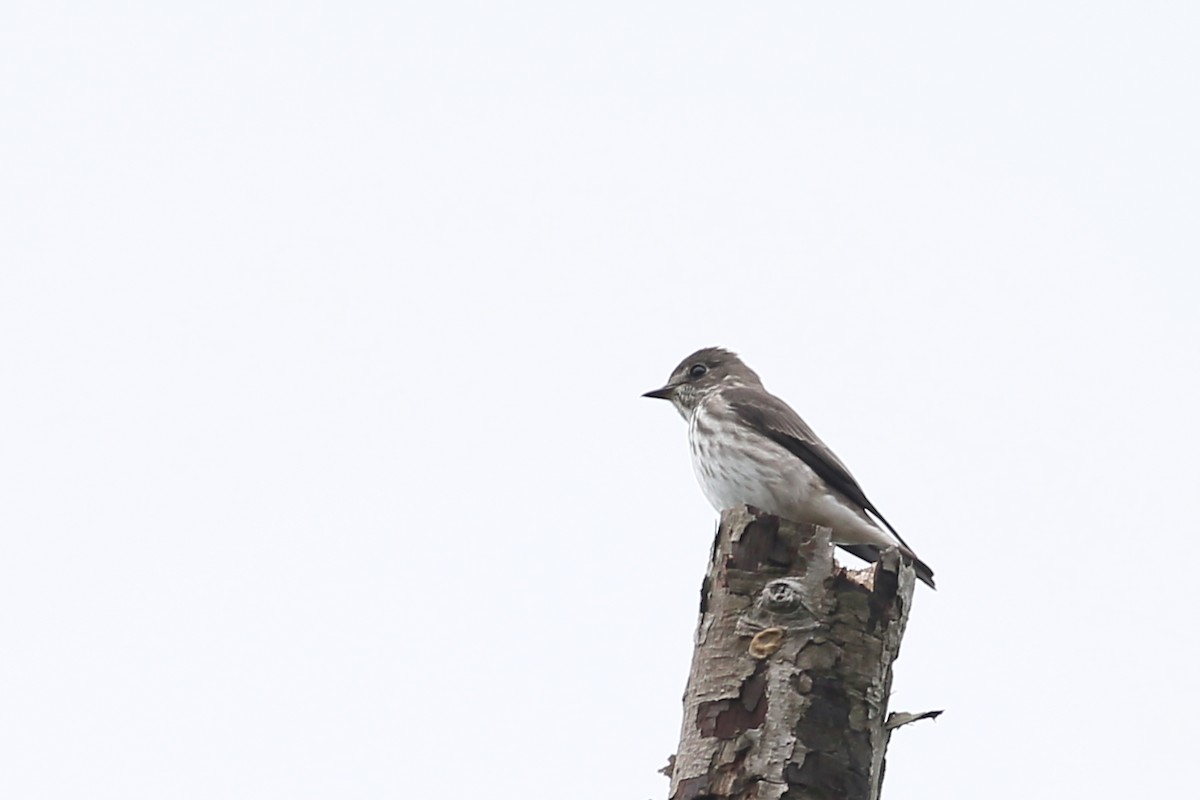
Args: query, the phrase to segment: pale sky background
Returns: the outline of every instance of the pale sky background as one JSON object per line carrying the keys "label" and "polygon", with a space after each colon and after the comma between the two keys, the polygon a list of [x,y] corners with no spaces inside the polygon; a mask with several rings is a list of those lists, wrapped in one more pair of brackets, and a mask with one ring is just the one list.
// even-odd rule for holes
{"label": "pale sky background", "polygon": [[666,404],[639,398],[698,346],[735,348],[836,449],[883,512],[938,574],[939,592],[920,590],[898,669],[892,710],[947,709],[942,719],[901,730],[890,751],[887,798],[1181,797],[1194,790],[1200,637],[1195,604],[1200,258],[1200,11],[1188,3],[282,3],[5,3],[0,11],[0,375],[0,648],[0,794],[3,798],[495,798],[597,800],[665,798],[661,767],[676,745],[698,595],[714,518],[690,474],[684,424]]}

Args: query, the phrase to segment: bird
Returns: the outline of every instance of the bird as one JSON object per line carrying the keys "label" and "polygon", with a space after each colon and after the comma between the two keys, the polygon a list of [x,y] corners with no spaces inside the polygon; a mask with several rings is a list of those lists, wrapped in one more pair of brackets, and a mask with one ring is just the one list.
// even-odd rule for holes
{"label": "bird", "polygon": [[935,586],[931,568],[921,561],[869,499],[846,466],[786,402],[767,391],[758,375],[733,352],[716,346],[698,350],[678,364],[665,385],[642,396],[668,400],[688,423],[688,436],[693,468],[704,495],[718,512],[745,504],[787,520],[830,527],[834,544],[869,562],[877,561],[884,548],[895,547],[913,564],[917,577],[931,588]]}

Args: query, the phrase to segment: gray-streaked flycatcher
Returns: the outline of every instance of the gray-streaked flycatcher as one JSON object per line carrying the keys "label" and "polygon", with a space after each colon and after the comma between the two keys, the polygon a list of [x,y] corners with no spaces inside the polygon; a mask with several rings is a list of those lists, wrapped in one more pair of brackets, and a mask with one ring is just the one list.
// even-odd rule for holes
{"label": "gray-streaked flycatcher", "polygon": [[666,385],[643,396],[669,400],[688,422],[688,434],[693,468],[705,496],[718,512],[744,504],[796,522],[812,523],[831,528],[834,543],[866,561],[876,562],[882,549],[896,547],[913,562],[918,578],[933,588],[933,572],[911,550],[869,500],[847,468],[790,406],[764,388],[759,376],[730,351],[706,347],[686,358],[676,367]]}

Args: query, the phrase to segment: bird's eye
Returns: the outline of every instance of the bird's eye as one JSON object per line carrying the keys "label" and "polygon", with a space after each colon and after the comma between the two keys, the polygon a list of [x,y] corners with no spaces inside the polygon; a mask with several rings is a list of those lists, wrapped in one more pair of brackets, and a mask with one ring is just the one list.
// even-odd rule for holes
{"label": "bird's eye", "polygon": [[701,377],[707,373],[708,369],[706,365],[701,363],[694,364],[696,365],[691,366],[688,372],[689,377],[696,379]]}

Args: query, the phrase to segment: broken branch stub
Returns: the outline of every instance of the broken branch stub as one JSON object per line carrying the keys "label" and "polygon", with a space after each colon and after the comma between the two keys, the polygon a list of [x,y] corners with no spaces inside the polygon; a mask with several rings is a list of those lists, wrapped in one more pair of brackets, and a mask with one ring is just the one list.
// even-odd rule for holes
{"label": "broken branch stub", "polygon": [[893,550],[885,552],[878,563],[854,572],[836,566],[828,529],[785,521],[743,506],[723,513],[704,584],[692,666],[685,696],[681,741],[671,769],[670,800],[873,800],[878,797],[888,736],[887,706],[892,674],[913,592],[914,573]]}

